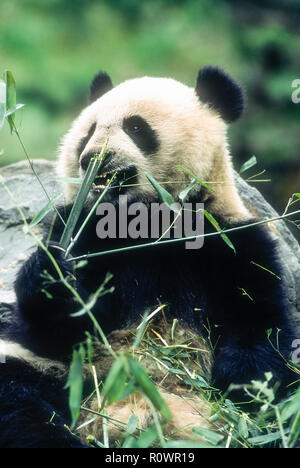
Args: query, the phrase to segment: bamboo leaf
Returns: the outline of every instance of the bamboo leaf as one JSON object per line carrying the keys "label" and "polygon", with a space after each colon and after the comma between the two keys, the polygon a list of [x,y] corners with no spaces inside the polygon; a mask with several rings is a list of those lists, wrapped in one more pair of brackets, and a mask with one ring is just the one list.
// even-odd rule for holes
{"label": "bamboo leaf", "polygon": [[222,441],[224,439],[224,435],[221,434],[211,430],[199,427],[193,427],[193,432],[201,437],[211,444],[215,446],[217,446],[221,440]]}
{"label": "bamboo leaf", "polygon": [[130,370],[141,391],[148,397],[154,406],[167,420],[171,419],[171,414],[169,409],[165,402],[145,371],[143,367],[135,360],[131,358],[128,358],[128,362]]}
{"label": "bamboo leaf", "polygon": [[238,428],[240,435],[245,439],[249,437],[249,433],[246,419],[242,417],[239,418]]}
{"label": "bamboo leaf", "polygon": [[151,426],[144,432],[141,435],[138,439],[130,435],[126,438],[122,446],[122,448],[150,448],[159,437],[159,435],[155,424]]}
{"label": "bamboo leaf", "polygon": [[148,173],[146,173],[146,176],[149,181],[157,192],[160,197],[164,203],[166,203],[169,207],[171,209],[176,212],[178,212],[179,211],[176,203],[172,195],[164,188]]}
{"label": "bamboo leaf", "polygon": [[126,398],[132,394],[138,391],[138,389],[135,384],[134,380],[131,380],[125,385],[124,390],[120,396],[119,395],[118,401],[120,401]]}
{"label": "bamboo leaf", "polygon": [[139,421],[136,415],[133,413],[130,417],[126,427],[126,432],[130,434],[133,434],[135,431],[137,427],[138,421]]}
{"label": "bamboo leaf", "polygon": [[151,447],[156,440],[157,440],[159,436],[155,425],[153,425],[148,428],[139,438],[136,442],[135,448],[147,448]]}
{"label": "bamboo leaf", "polygon": [[241,166],[239,174],[241,174],[246,171],[252,167],[257,164],[257,160],[255,156],[253,156],[248,160]]}
{"label": "bamboo leaf", "polygon": [[69,406],[72,418],[72,427],[76,422],[80,412],[80,408],[82,397],[83,384],[83,380],[82,369],[85,356],[85,349],[81,344],[79,350],[74,350],[69,374],[65,388],[69,388]]}
{"label": "bamboo leaf", "polygon": [[192,188],[194,187],[197,182],[198,181],[194,178],[193,178],[188,186],[188,187],[181,191],[179,195],[179,198],[183,203]]}
{"label": "bamboo leaf", "polygon": [[[5,71],[6,91],[6,111],[8,111],[16,106],[16,89],[15,80],[12,73],[8,70]],[[7,117],[11,132],[13,132],[14,126],[14,114],[12,114]]]}
{"label": "bamboo leaf", "polygon": [[143,316],[142,321],[137,330],[138,330],[133,344],[132,347],[133,351],[135,349],[137,349],[141,342],[147,325],[148,312],[146,312]]}
{"label": "bamboo leaf", "polygon": [[84,221],[81,225],[76,235],[72,240],[69,245],[66,251],[65,256],[67,257],[73,247],[78,240],[84,229],[89,220],[93,214],[94,213],[109,189],[116,175],[116,171],[111,178],[103,191],[99,197],[96,201],[91,209],[90,209],[88,214]]}
{"label": "bamboo leaf", "polygon": [[199,184],[210,191],[215,192],[215,190],[207,184],[202,181],[189,170],[180,165],[177,167],[186,173],[190,176],[197,181],[198,185]]}
{"label": "bamboo leaf", "polygon": [[109,273],[107,273],[105,278],[96,291],[90,295],[87,301],[85,301],[84,307],[83,307],[78,311],[70,314],[71,317],[75,317],[76,318],[86,314],[88,311],[92,310],[96,303],[99,298],[107,294],[112,293],[113,293],[115,288],[113,287],[109,288],[105,288],[107,284],[113,276]]}
{"label": "bamboo leaf", "polygon": [[211,224],[215,227],[216,231],[220,232],[220,235],[224,242],[236,253],[235,247],[234,246],[228,237],[225,233],[222,233],[222,230],[217,221],[213,216],[213,215],[205,210],[203,210],[205,216]]}
{"label": "bamboo leaf", "polygon": [[115,360],[107,376],[103,387],[102,396],[102,409],[106,401],[110,404],[118,400],[119,396],[123,393],[125,386],[127,378],[127,373],[125,369],[124,362],[124,356],[120,355]]}
{"label": "bamboo leaf", "polygon": [[221,237],[226,244],[236,253],[235,247],[234,246],[230,240],[227,235],[222,233],[221,236]]}
{"label": "bamboo leaf", "polygon": [[56,203],[59,198],[61,198],[62,194],[60,194],[56,196],[45,205],[42,209],[32,220],[29,225],[29,229],[30,228],[36,225],[51,211],[53,207]]}
{"label": "bamboo leaf", "polygon": [[0,83],[0,131],[3,126],[5,120],[6,106],[6,86],[5,82],[1,80]]}
{"label": "bamboo leaf", "polygon": [[285,422],[294,415],[300,412],[300,387],[292,397],[290,402],[285,405],[281,413],[283,423],[284,422]]}
{"label": "bamboo leaf", "polygon": [[84,204],[99,169],[103,160],[106,149],[106,145],[102,151],[100,155],[96,155],[90,160],[89,165],[84,178],[81,186],[77,195],[70,214],[66,224],[61,238],[60,243],[65,250],[66,250],[71,239],[73,234],[73,232],[77,223]]}
{"label": "bamboo leaf", "polygon": [[282,437],[281,431],[277,431],[272,433],[259,436],[252,437],[248,439],[248,442],[256,446],[264,445],[268,444],[277,440],[280,440]]}
{"label": "bamboo leaf", "polygon": [[122,445],[122,448],[136,448],[137,444],[137,442],[136,438],[130,435],[128,435],[125,439]]}
{"label": "bamboo leaf", "polygon": [[300,431],[300,410],[299,410],[293,421],[293,423],[291,429],[289,438],[290,446],[292,447],[299,441]]}
{"label": "bamboo leaf", "polygon": [[163,445],[163,448],[172,449],[185,449],[192,448],[190,449],[199,448],[216,448],[214,446],[191,440],[170,440]]}
{"label": "bamboo leaf", "polygon": [[87,357],[89,362],[92,366],[93,353],[94,351],[93,342],[93,338],[91,334],[87,331],[85,332],[87,337],[86,339],[87,355]]}

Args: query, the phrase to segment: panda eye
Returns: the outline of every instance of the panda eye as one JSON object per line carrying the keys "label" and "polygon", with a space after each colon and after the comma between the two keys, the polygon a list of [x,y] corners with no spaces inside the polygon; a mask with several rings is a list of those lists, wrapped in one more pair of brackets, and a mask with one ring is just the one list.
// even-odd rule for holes
{"label": "panda eye", "polygon": [[136,134],[142,131],[142,125],[134,118],[128,118],[124,123],[124,129],[126,132],[127,133],[132,134]]}
{"label": "panda eye", "polygon": [[137,133],[141,131],[142,129],[140,128],[142,127],[137,124],[131,124],[133,125],[129,125],[127,129],[130,133]]}
{"label": "panda eye", "polygon": [[154,130],[144,118],[138,115],[133,115],[129,117],[126,117],[123,121],[123,129],[135,144],[146,154],[152,154],[158,151],[159,144],[158,137]]}

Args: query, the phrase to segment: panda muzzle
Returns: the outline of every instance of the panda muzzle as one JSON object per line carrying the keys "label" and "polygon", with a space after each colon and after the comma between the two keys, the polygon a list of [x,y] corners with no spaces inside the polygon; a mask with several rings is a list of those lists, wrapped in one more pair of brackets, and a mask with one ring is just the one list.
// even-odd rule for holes
{"label": "panda muzzle", "polygon": [[126,168],[117,168],[113,170],[109,170],[109,172],[103,172],[97,175],[93,184],[92,185],[92,191],[101,191],[105,189],[110,182],[112,178],[111,187],[115,187],[124,188],[137,182],[137,169],[135,165],[131,165]]}

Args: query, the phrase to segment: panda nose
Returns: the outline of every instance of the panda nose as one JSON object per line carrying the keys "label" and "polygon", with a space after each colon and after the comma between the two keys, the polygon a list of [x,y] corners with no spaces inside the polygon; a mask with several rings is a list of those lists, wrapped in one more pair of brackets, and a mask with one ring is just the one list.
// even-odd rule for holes
{"label": "panda nose", "polygon": [[[90,160],[97,154],[98,155],[101,153],[102,149],[96,151],[90,152],[86,154],[82,157],[80,162],[81,168],[85,171],[86,171],[89,165]],[[105,153],[103,162],[101,166],[101,170],[105,168],[109,163],[112,158],[115,154],[115,152],[111,150],[109,150],[105,152]]]}

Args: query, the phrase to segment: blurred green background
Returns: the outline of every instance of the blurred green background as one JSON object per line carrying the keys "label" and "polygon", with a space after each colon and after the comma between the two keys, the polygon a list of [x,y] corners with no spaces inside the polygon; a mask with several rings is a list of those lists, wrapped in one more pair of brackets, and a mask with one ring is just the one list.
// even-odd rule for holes
{"label": "blurred green background", "polygon": [[[256,184],[277,209],[282,210],[291,194],[300,191],[300,106],[291,102],[292,81],[300,77],[300,0],[258,0],[254,1],[234,0],[111,0],[0,0],[0,54],[1,68],[12,70],[17,83],[18,101],[27,105],[17,113],[17,122],[23,140],[32,158],[55,158],[59,141],[80,109],[87,103],[88,86],[93,75],[100,69],[108,70],[115,84],[129,78],[146,75],[169,76],[193,86],[199,68],[206,64],[218,64],[241,81],[246,88],[248,105],[244,118],[229,129],[236,170],[254,154],[259,164],[250,171],[250,175],[263,169],[267,170],[263,177],[273,179],[268,183]],[[10,136],[7,124],[0,134],[0,149],[5,151],[0,157],[0,166],[25,158],[15,136]]]}

